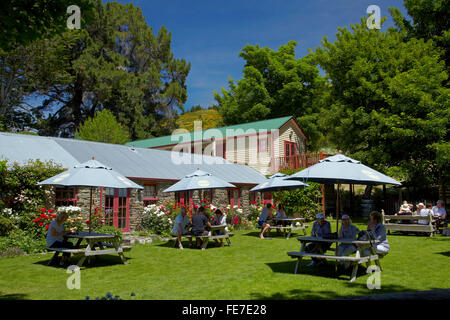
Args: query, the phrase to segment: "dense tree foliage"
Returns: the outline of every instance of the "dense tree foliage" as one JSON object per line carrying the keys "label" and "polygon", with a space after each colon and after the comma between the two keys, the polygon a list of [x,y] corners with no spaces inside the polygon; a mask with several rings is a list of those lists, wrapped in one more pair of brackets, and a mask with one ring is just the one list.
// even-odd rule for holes
{"label": "dense tree foliage", "polygon": [[103,109],[105,110],[100,111],[92,118],[87,119],[80,127],[75,134],[75,138],[84,140],[102,142],[107,143],[120,144],[124,144],[129,141],[129,137],[126,131],[116,119],[112,113],[107,109]]}
{"label": "dense tree foliage", "polygon": [[219,112],[216,108],[204,109],[198,109],[194,107],[190,112],[186,112],[182,114],[176,118],[176,124],[177,128],[181,128],[185,129],[189,131],[194,131],[194,121],[201,121],[203,130],[220,127],[223,123],[221,114]]}
{"label": "dense tree foliage", "polygon": [[[222,94],[215,92],[214,96],[224,121],[226,125],[249,122],[266,119],[292,115],[299,118],[300,122],[311,123],[310,119],[318,112],[318,105],[314,102],[322,94],[321,90],[325,84],[320,76],[318,68],[307,60],[295,58],[295,49],[297,42],[291,41],[275,51],[267,47],[247,45],[239,54],[246,62],[243,72],[243,78],[235,82],[229,78],[229,90],[222,89]],[[316,137],[315,125],[304,127],[307,134]],[[302,121],[303,116],[307,117],[307,121]]]}
{"label": "dense tree foliage", "polygon": [[[73,136],[76,129],[88,118],[93,116],[99,109],[110,109],[121,124],[127,127],[132,139],[170,133],[175,126],[176,109],[182,109],[187,97],[185,82],[190,66],[184,59],[175,59],[171,50],[171,35],[163,26],[155,36],[153,30],[145,21],[140,8],[129,4],[107,3],[103,5],[99,0],[93,12],[92,22],[80,30],[69,30],[52,38],[36,41],[20,50],[20,54],[31,56],[24,68],[20,69],[28,93],[34,93],[44,98],[41,104],[31,109],[30,113],[36,121],[35,125],[40,134],[47,135]],[[164,126],[159,125],[164,120]]]}

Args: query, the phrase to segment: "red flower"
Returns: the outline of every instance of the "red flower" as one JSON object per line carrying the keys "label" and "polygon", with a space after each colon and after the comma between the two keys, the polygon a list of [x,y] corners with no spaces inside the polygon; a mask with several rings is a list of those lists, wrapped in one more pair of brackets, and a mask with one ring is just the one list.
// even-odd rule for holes
{"label": "red flower", "polygon": [[253,201],[252,204],[255,205],[256,205],[256,201]]}
{"label": "red flower", "polygon": [[48,210],[49,213],[53,213],[55,211],[51,209]]}
{"label": "red flower", "polygon": [[86,224],[90,224],[90,220],[86,220]]}
{"label": "red flower", "polygon": [[47,210],[45,208],[41,208],[40,210],[41,212],[45,212]]}
{"label": "red flower", "polygon": [[39,222],[40,220],[40,218],[36,218],[38,219],[34,219],[33,222]]}
{"label": "red flower", "polygon": [[49,225],[46,225],[45,228],[48,229],[49,229]]}
{"label": "red flower", "polygon": [[42,221],[40,224],[39,222],[39,226],[43,226],[43,225]]}
{"label": "red flower", "polygon": [[43,213],[39,216],[44,219],[47,217],[44,213]]}

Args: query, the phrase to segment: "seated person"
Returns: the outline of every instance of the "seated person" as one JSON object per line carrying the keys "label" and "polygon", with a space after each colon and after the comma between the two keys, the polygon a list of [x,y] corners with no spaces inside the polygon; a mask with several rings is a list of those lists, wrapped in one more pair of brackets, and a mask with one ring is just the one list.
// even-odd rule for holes
{"label": "seated person", "polygon": [[[311,232],[311,237],[322,237],[331,234],[331,226],[329,222],[325,220],[325,217],[323,213],[318,213],[316,216],[316,220],[313,225]],[[305,252],[318,253],[322,254],[331,247],[331,243],[318,242],[312,242],[305,247]],[[327,261],[324,259],[320,259],[312,258],[312,262],[307,266],[316,266]]]}
{"label": "seated person", "polygon": [[[394,215],[412,215],[412,211],[411,210],[410,204],[405,200],[401,206],[399,212],[396,214]],[[409,220],[400,220],[399,223],[402,224],[408,224],[412,222]]]}
{"label": "seated person", "polygon": [[[220,209],[216,209],[215,211],[215,215],[213,220],[212,225],[226,225],[226,217]],[[215,243],[216,241],[216,246],[218,246],[222,247],[223,245],[223,239],[214,239]],[[215,232],[218,235],[224,235],[224,231],[223,230],[219,230]]]}
{"label": "seated person", "polygon": [[[287,217],[286,213],[282,204],[278,204],[278,208],[276,211],[276,218],[280,219],[287,218]],[[279,225],[286,226],[286,222],[284,221],[276,220],[276,224]],[[277,233],[279,233],[279,229],[277,229]],[[282,230],[285,231],[287,230]]]}
{"label": "seated person", "polygon": [[[390,249],[389,243],[388,243],[386,230],[385,226],[381,222],[382,220],[381,213],[377,211],[372,211],[370,214],[370,219],[367,230],[372,233],[376,242],[373,246],[377,254],[384,255],[388,253]],[[369,248],[365,248],[363,252],[363,256],[367,256],[371,253]]]}
{"label": "seated person", "polygon": [[[211,224],[208,218],[206,217],[205,213],[205,209],[202,205],[198,210],[197,213],[192,216],[192,234],[195,236],[206,236],[210,233],[206,230],[206,227],[211,227]],[[201,239],[197,237],[196,242],[198,248],[202,245],[202,239]]]}
{"label": "seated person", "polygon": [[[431,212],[432,215],[432,209],[431,211],[432,205],[431,203],[427,203],[426,207],[425,209],[425,205],[423,203],[419,203],[417,207],[418,207],[418,210],[416,211],[416,215],[426,217],[428,217]],[[418,220],[417,223],[421,225],[427,225],[429,222],[426,220]]]}
{"label": "seated person", "polygon": [[[51,222],[49,226],[48,231],[46,238],[47,247],[52,248],[66,248],[70,249],[74,247],[72,243],[68,241],[64,240],[64,236],[70,233],[64,229],[64,224],[68,218],[68,214],[66,212],[62,212],[58,214],[55,220]],[[70,253],[63,253],[60,263],[61,266],[67,266],[70,261]]]}
{"label": "seated person", "polygon": [[[182,235],[189,235],[188,227],[190,226],[190,220],[188,216],[187,217],[187,212],[185,207],[181,207],[180,210],[180,214],[178,214],[174,222],[174,226],[172,230],[172,235],[177,237],[178,245],[179,245],[179,249],[183,250],[183,248],[181,240]],[[191,237],[187,239],[189,239],[190,247],[192,247],[192,239]]]}
{"label": "seated person", "polygon": [[434,218],[435,216],[436,225],[436,229],[439,234],[440,232],[439,228],[445,226],[446,224],[446,211],[444,207],[444,201],[442,200],[438,200],[436,204],[437,205],[432,208],[433,214]]}
{"label": "seated person", "polygon": [[[338,238],[348,239],[355,240],[360,230],[352,224],[350,217],[346,214],[344,214],[341,219],[342,222],[341,227],[338,233]],[[338,247],[338,256],[347,256],[355,252],[356,252],[356,246],[352,244],[347,244],[341,243]],[[344,265],[346,269],[351,265],[347,262],[340,261],[341,265]]]}
{"label": "seated person", "polygon": [[267,220],[271,220],[273,216],[273,209],[271,203],[267,203],[266,205],[261,212],[259,219],[258,224],[262,229],[260,236],[261,239],[264,239],[264,233],[269,230],[270,232],[270,226],[271,226],[267,221]]}

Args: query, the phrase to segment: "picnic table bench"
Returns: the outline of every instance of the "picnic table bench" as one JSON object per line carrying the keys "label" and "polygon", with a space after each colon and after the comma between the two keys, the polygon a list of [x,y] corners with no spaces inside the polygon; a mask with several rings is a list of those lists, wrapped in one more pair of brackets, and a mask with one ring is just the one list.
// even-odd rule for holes
{"label": "picnic table bench", "polygon": [[[80,232],[65,235],[64,238],[67,239],[71,238],[74,239],[78,239],[77,243],[74,246],[74,248],[56,248],[48,247],[45,249],[55,253],[47,265],[51,265],[57,260],[60,253],[69,253],[74,255],[81,256],[77,264],[80,268],[86,259],[95,256],[110,254],[118,254],[124,264],[128,264],[122,253],[129,251],[133,248],[130,246],[125,246],[120,243],[118,236],[109,234],[105,234],[89,232]],[[87,241],[87,245],[82,245],[83,240]]]}
{"label": "picnic table bench", "polygon": [[[301,247],[299,252],[287,252],[287,255],[297,260],[294,271],[296,275],[301,265],[302,258],[305,257],[321,259],[327,259],[349,262],[353,267],[350,282],[356,281],[357,272],[359,265],[363,263],[370,263],[374,261],[381,271],[381,267],[379,262],[379,258],[372,245],[371,241],[347,239],[342,238],[340,239],[326,239],[319,237],[298,237],[297,240],[301,242]],[[350,244],[355,245],[357,250],[355,257],[346,256],[328,255],[324,253],[313,253],[304,251],[306,244],[310,242],[317,242],[336,243]],[[370,256],[362,256],[362,250],[369,247],[370,251]]]}
{"label": "picnic table bench", "polygon": [[[202,250],[205,250],[208,244],[209,240],[213,240],[224,239],[227,241],[228,246],[231,246],[231,242],[230,238],[235,235],[232,233],[228,233],[225,228],[228,227],[225,225],[212,225],[210,229],[210,233],[207,235],[203,235],[195,236],[197,235],[188,234],[182,235],[182,238],[200,238],[202,241]],[[170,239],[174,241],[174,249],[177,245],[177,237],[173,237]],[[217,234],[221,231],[223,231],[223,234]]]}
{"label": "picnic table bench", "polygon": [[[303,234],[306,235],[306,230],[309,226],[310,225],[306,225],[302,222],[306,219],[302,218],[289,218],[291,217],[283,218],[279,218],[274,217],[274,218],[270,219],[276,223],[279,222],[283,223],[281,224],[270,225],[269,236],[270,236],[271,229],[277,230],[277,232],[280,230],[284,232],[286,235],[286,239],[289,239],[293,231],[302,230],[303,230]],[[296,225],[297,222],[301,224],[298,226]],[[263,228],[260,226],[258,226],[258,228]]]}
{"label": "picnic table bench", "polygon": [[[389,235],[390,231],[413,232],[419,232],[428,233],[431,238],[436,232],[436,228],[432,214],[430,212],[428,216],[410,215],[385,215],[383,210],[382,213],[382,220],[385,227]],[[397,223],[403,221],[408,221],[417,222],[418,220],[422,220],[427,222],[427,224],[409,223]]]}

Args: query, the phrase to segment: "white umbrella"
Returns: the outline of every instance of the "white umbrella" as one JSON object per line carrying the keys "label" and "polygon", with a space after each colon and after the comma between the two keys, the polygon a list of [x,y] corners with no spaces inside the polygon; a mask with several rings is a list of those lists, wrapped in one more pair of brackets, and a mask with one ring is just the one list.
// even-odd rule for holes
{"label": "white umbrella", "polygon": [[[143,189],[143,187],[135,183],[124,176],[92,158],[93,159],[76,166],[55,176],[38,183],[38,185],[47,185],[73,187],[90,187],[90,197],[89,220],[91,219],[92,195],[92,188],[95,187],[118,188],[128,188]],[[89,232],[92,230],[89,224]]]}

